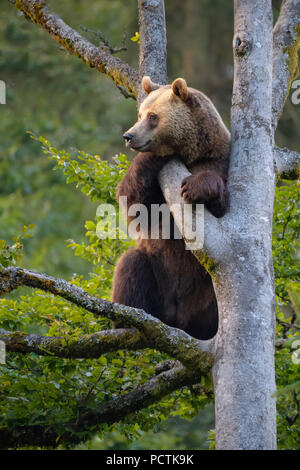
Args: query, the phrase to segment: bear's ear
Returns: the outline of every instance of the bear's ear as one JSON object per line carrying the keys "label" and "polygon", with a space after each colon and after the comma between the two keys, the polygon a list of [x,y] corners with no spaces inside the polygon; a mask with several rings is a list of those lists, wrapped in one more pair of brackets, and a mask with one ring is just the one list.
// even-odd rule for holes
{"label": "bear's ear", "polygon": [[149,76],[144,76],[142,80],[142,87],[144,91],[148,94],[157,89],[160,88],[160,85],[153,82],[151,80]]}
{"label": "bear's ear", "polygon": [[189,94],[186,81],[182,78],[177,78],[172,84],[172,90],[175,95],[179,97],[184,101],[186,101],[188,98]]}

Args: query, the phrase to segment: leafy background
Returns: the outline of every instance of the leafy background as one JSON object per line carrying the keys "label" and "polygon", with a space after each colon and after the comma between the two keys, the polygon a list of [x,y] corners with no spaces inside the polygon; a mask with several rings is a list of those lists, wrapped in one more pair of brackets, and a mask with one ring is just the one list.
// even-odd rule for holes
{"label": "leafy background", "polygon": [[[64,51],[43,31],[26,20],[6,0],[1,0],[0,33],[0,78],[7,84],[7,105],[1,106],[0,147],[0,241],[1,264],[16,262],[22,266],[72,280],[90,292],[110,299],[112,272],[117,258],[127,246],[124,242],[99,240],[95,234],[96,223],[95,214],[99,202],[114,202],[114,189],[133,155],[124,156],[122,133],[136,120],[136,103],[123,97],[111,81]],[[1,367],[0,424],[63,423],[86,406],[94,407],[111,397],[127,391],[153,374],[154,366],[163,356],[154,351],[147,350],[140,353],[107,354],[98,360],[69,361],[48,357],[8,355],[7,366]],[[233,26],[232,2],[201,0],[166,0],[166,9],[168,32],[168,81],[180,76],[185,77],[190,85],[203,91],[212,99],[229,127],[233,71],[231,46]],[[274,223],[274,263],[276,279],[278,339],[282,342],[276,354],[277,380],[280,391],[278,399],[279,448],[300,449],[299,398],[299,366],[291,361],[291,341],[299,330],[299,311],[300,301],[298,252],[299,248],[299,188],[295,182],[279,182],[276,197]],[[90,447],[101,449],[192,449],[209,447],[208,431],[214,427],[212,399],[208,384],[203,383],[201,392],[186,390],[166,398],[160,404],[138,413],[121,424],[103,428],[97,436],[85,435]],[[23,290],[0,300],[0,328],[53,335],[90,333],[109,326],[106,319],[97,319],[64,301],[38,291]],[[47,3],[67,22],[98,45],[99,39],[91,32],[83,32],[82,27],[102,32],[112,45],[121,46],[125,34],[127,51],[121,54],[122,59],[137,65],[138,43],[129,39],[138,31],[136,1],[104,0],[97,2],[51,0]],[[299,125],[300,107],[292,106],[288,99],[276,137],[277,144],[300,151]],[[274,1],[274,16],[278,15],[279,1]]]}

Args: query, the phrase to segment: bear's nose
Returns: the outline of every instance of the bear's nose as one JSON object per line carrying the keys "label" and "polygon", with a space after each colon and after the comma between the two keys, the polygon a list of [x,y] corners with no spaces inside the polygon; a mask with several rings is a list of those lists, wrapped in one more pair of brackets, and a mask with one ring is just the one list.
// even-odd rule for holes
{"label": "bear's nose", "polygon": [[133,137],[133,135],[129,133],[125,133],[124,132],[123,137],[126,143],[130,143]]}

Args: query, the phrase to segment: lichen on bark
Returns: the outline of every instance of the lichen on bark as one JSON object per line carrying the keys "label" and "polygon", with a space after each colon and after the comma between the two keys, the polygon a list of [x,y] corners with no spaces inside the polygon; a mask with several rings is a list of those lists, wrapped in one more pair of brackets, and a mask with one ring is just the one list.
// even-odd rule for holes
{"label": "lichen on bark", "polygon": [[291,36],[291,44],[283,48],[283,52],[288,54],[286,61],[288,69],[290,74],[290,78],[288,86],[288,90],[290,90],[291,85],[294,80],[299,76],[299,64],[298,53],[300,46],[300,25],[296,25],[294,32]]}

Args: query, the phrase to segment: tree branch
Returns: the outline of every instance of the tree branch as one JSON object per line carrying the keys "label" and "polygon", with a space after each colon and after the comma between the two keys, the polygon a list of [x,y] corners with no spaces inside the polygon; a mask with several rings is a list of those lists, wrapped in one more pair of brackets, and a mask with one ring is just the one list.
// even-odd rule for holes
{"label": "tree branch", "polygon": [[[216,219],[202,204],[203,212],[194,217],[191,206],[186,204],[180,194],[180,188],[183,179],[191,174],[183,163],[176,159],[173,160],[164,165],[163,169],[159,172],[159,182],[166,201],[173,216],[174,220],[184,239],[187,249],[190,249],[200,262],[205,263],[208,259],[204,252],[209,256],[212,256],[215,262],[222,258],[223,244],[223,238],[222,229],[223,219]],[[213,269],[207,268],[213,275]],[[193,233],[191,233],[191,226],[193,226]],[[188,217],[188,211],[190,211],[190,217]],[[185,215],[182,218],[183,210]],[[196,206],[200,207],[200,203]]]}
{"label": "tree branch", "polygon": [[8,293],[14,290],[20,286],[26,286],[40,289],[61,297],[93,313],[94,315],[106,317],[114,321],[128,324],[129,327],[138,329],[147,339],[151,347],[168,354],[173,357],[192,370],[197,370],[204,374],[209,372],[213,363],[213,355],[202,351],[203,342],[193,338],[183,331],[175,328],[170,327],[148,314],[142,310],[110,302],[90,295],[81,288],[60,279],[56,279],[45,274],[38,273],[16,267],[2,268],[0,275],[0,295]]}
{"label": "tree branch", "polygon": [[100,45],[97,47],[104,49],[108,49],[108,50],[111,54],[115,54],[124,51],[128,50],[125,46],[125,35],[123,41],[123,46],[119,47],[113,47],[105,37],[102,33],[101,31],[95,31],[88,28],[83,25],[80,25],[80,29],[85,32],[88,33],[92,34],[92,35],[100,40]]}
{"label": "tree branch", "polygon": [[137,350],[149,347],[148,342],[138,330],[132,328],[130,329],[120,329],[100,331],[96,333],[88,335],[83,335],[75,339],[71,337],[56,337],[44,336],[0,329],[0,340],[5,343],[7,351],[25,354],[33,352],[39,355],[48,356],[54,356],[72,359],[79,358],[98,358],[103,354],[117,351],[122,349],[131,350]]}
{"label": "tree branch", "polygon": [[283,0],[279,17],[276,23],[273,33],[273,80],[272,103],[272,124],[275,131],[287,96],[289,92],[292,81],[299,75],[298,62],[298,51],[300,47],[300,2],[297,0]]}
{"label": "tree branch", "polygon": [[34,443],[34,446],[44,448],[56,448],[59,444],[58,440],[59,436],[55,429],[53,428],[50,429],[40,425],[26,426],[20,426],[11,428],[3,427],[0,428],[0,450],[16,449],[21,447],[32,446]]}
{"label": "tree branch", "polygon": [[274,159],[278,173],[280,174],[282,178],[291,179],[296,179],[299,177],[300,159],[300,154],[285,148],[274,147],[273,151]]}
{"label": "tree branch", "polygon": [[136,95],[138,86],[138,72],[125,63],[111,54],[108,49],[98,48],[65,23],[60,17],[50,11],[45,0],[8,0],[28,18],[39,25],[50,34],[53,39],[54,39],[67,50],[81,59],[88,65],[95,68],[100,72],[105,74],[113,80],[117,84],[124,86],[131,93]]}
{"label": "tree branch", "polygon": [[177,363],[173,368],[163,372],[141,385],[131,392],[124,394],[104,404],[100,409],[84,411],[76,422],[65,423],[61,426],[64,431],[60,434],[53,425],[53,427],[45,427],[40,425],[22,426],[11,428],[0,428],[0,448],[4,449],[20,447],[34,444],[41,447],[57,447],[60,442],[75,444],[82,441],[82,436],[78,437],[72,433],[91,431],[96,432],[98,426],[103,423],[112,424],[121,420],[125,417],[133,413],[160,401],[163,397],[184,386],[191,385],[199,382],[200,377],[198,373],[194,371],[189,371],[184,367]]}
{"label": "tree branch", "polygon": [[177,362],[174,367],[159,374],[153,377],[147,382],[139,386],[131,392],[124,394],[117,398],[110,401],[102,406],[100,410],[95,410],[89,411],[81,416],[79,420],[81,427],[88,428],[92,425],[98,425],[101,423],[106,423],[110,424],[114,422],[119,421],[125,416],[149,406],[159,401],[165,396],[181,387],[191,385],[199,382],[200,377],[198,372],[188,370],[183,366]]}

